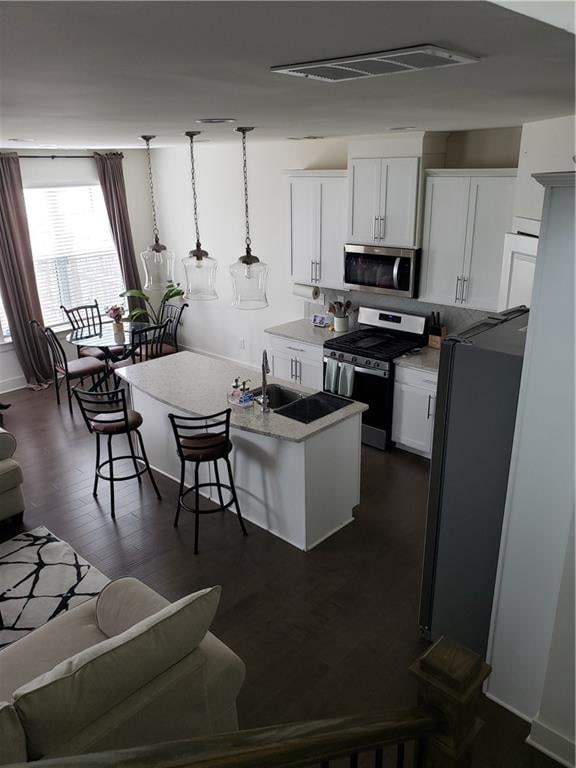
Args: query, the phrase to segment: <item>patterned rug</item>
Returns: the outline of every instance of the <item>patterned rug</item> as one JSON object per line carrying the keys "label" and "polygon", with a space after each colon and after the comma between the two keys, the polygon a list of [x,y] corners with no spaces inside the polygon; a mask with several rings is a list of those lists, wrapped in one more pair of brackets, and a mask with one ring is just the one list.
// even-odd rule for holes
{"label": "patterned rug", "polygon": [[23,533],[0,545],[0,648],[7,646],[58,615],[98,594],[110,580],[79,556],[67,543],[59,539],[44,526]]}

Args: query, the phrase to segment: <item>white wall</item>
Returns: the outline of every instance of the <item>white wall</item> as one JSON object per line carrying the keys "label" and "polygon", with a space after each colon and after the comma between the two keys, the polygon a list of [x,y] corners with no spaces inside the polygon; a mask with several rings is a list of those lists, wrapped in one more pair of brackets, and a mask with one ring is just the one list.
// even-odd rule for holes
{"label": "white wall", "polygon": [[[288,232],[288,187],[284,169],[343,169],[347,162],[347,142],[343,140],[291,141],[251,143],[248,135],[248,164],[251,232],[253,253],[270,266],[268,298],[270,305],[267,309],[247,312],[231,308],[232,293],[229,268],[244,252],[244,213],[241,144],[239,135],[236,141],[226,144],[198,143],[196,155],[198,203],[202,246],[218,261],[217,283],[218,301],[192,302],[184,314],[179,340],[183,345],[256,365],[266,344],[265,328],[302,317],[304,313],[303,300],[292,296]],[[195,245],[188,146],[152,151],[161,240],[177,254],[176,277],[184,286],[184,272],[180,262]],[[244,338],[245,348],[240,347]]]}
{"label": "white wall", "polygon": [[548,668],[557,604],[574,506],[574,186],[547,188],[522,375],[492,619],[491,640],[488,660],[494,668],[486,686],[489,695],[528,720],[535,718],[539,709]]}
{"label": "white wall", "polygon": [[544,192],[543,187],[532,178],[532,174],[563,171],[571,171],[575,169],[574,157],[576,153],[575,142],[575,117],[572,115],[555,119],[524,124],[522,130],[514,206],[514,216],[537,220],[541,219]]}
{"label": "white wall", "polygon": [[452,132],[447,136],[445,168],[516,168],[518,164],[522,127],[517,127]]}
{"label": "white wall", "polygon": [[[128,205],[136,254],[145,249],[152,240],[152,223],[146,160],[144,150],[124,150],[124,171]],[[48,160],[44,159],[21,159],[21,170],[24,187],[62,186],[98,183],[96,165],[88,152],[85,159]],[[12,344],[0,344],[0,393],[6,392],[23,387],[26,383]],[[36,151],[32,154],[71,154],[66,152]],[[75,349],[65,344],[67,354],[76,357]],[[141,271],[140,259],[138,265]]]}
{"label": "white wall", "polygon": [[574,694],[575,662],[574,621],[575,617],[574,604],[575,597],[574,582],[575,575],[574,562],[574,521],[573,519],[567,543],[563,573],[556,613],[550,653],[539,712],[533,724],[528,741],[542,751],[560,758],[568,765],[573,766],[575,754],[575,707]]}

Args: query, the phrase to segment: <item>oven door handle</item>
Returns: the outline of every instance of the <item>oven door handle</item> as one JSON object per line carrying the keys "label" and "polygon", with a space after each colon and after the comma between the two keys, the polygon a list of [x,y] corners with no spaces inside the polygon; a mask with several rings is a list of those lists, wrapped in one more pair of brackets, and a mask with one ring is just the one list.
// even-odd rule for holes
{"label": "oven door handle", "polygon": [[[365,374],[382,378],[389,378],[390,374],[389,371],[367,368],[359,366],[354,366],[354,371],[358,373]],[[325,363],[334,358],[329,358],[325,357],[324,360]],[[342,362],[338,362],[338,366],[340,367],[344,364]]]}

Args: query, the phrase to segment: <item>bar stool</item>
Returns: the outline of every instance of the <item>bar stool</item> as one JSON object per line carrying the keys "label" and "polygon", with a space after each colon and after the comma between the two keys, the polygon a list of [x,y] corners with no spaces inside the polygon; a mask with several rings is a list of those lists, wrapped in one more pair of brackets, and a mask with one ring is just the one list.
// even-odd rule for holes
{"label": "bar stool", "polygon": [[[198,555],[199,523],[200,514],[208,514],[224,510],[234,505],[243,535],[248,536],[238,502],[229,456],[233,446],[229,436],[231,408],[213,415],[198,417],[185,417],[168,414],[176,440],[177,450],[181,463],[181,470],[177,509],[173,525],[177,527],[181,508],[195,514],[195,532],[194,553]],[[200,488],[216,487],[221,505],[205,510],[200,510]],[[216,482],[199,483],[199,470],[201,463],[213,463]],[[194,485],[184,492],[185,470],[187,461],[195,464]],[[218,465],[220,459],[224,460],[228,469],[229,484],[223,484],[220,480]],[[190,493],[194,493],[194,507],[187,506],[185,499]],[[223,488],[231,493],[231,500],[224,504]]]}
{"label": "bar stool", "polygon": [[[110,481],[111,517],[115,518],[114,482],[137,478],[141,483],[141,475],[147,472],[158,499],[162,499],[149,464],[141,434],[139,430],[143,420],[139,412],[127,408],[126,394],[124,389],[118,389],[107,392],[90,392],[75,388],[74,393],[89,432],[96,435],[96,454],[93,496],[97,497],[98,480],[102,479]],[[126,435],[130,449],[130,455],[112,456],[112,438],[116,435]],[[134,468],[134,473],[129,475],[114,476],[114,464],[119,461],[131,458]],[[101,461],[100,436],[107,437],[107,460]],[[135,452],[132,432],[137,436],[142,455],[140,456]],[[108,475],[104,472],[108,466]]]}

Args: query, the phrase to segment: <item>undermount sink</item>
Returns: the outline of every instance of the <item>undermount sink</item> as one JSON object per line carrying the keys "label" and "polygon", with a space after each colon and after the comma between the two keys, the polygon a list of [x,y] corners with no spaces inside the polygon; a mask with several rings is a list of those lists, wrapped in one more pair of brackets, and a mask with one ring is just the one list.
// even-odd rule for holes
{"label": "undermount sink", "polygon": [[277,409],[277,414],[293,419],[302,423],[307,424],[322,418],[350,405],[353,401],[346,398],[325,392],[317,392],[317,393],[300,398]]}
{"label": "undermount sink", "polygon": [[[303,397],[302,393],[284,386],[270,383],[267,387],[267,394],[269,409],[275,410],[298,400]],[[257,402],[262,402],[262,388],[261,387],[251,390],[251,393]]]}

